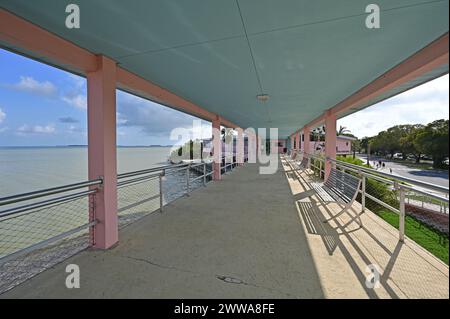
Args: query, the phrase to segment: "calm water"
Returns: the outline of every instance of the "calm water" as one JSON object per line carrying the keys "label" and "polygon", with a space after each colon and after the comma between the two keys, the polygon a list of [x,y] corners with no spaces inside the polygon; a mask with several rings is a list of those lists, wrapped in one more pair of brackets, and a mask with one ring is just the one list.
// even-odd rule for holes
{"label": "calm water", "polygon": [[[0,197],[20,193],[77,182],[87,180],[87,147],[54,147],[52,148],[0,148]],[[118,163],[118,173],[144,169],[167,164],[167,159],[170,152],[170,147],[132,147],[128,148],[121,147],[117,149]]]}

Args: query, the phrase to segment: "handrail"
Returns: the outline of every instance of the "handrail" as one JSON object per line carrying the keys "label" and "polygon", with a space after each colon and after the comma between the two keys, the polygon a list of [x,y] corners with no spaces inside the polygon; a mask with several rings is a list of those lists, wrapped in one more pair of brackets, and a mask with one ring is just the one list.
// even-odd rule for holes
{"label": "handrail", "polygon": [[[62,203],[71,201],[97,192],[97,188],[92,190],[90,190],[68,195],[63,196],[42,201],[25,205],[4,210],[0,212],[0,218],[2,218],[17,214],[36,209],[51,206]],[[24,213],[20,215],[25,215]]]}
{"label": "handrail", "polygon": [[366,172],[366,173],[380,175],[386,177],[390,179],[394,179],[411,184],[421,187],[434,190],[440,192],[449,194],[449,188],[438,185],[417,180],[409,178],[396,175],[393,175],[382,172],[375,171],[375,170],[356,165],[333,159],[329,158],[326,159],[331,162],[337,163],[343,166],[347,166],[353,168]]}
{"label": "handrail", "polygon": [[0,206],[2,206],[24,201],[62,193],[83,188],[85,187],[92,186],[101,185],[103,182],[102,178],[97,179],[93,180],[71,184],[50,188],[26,193],[18,194],[1,198],[0,199]]}
{"label": "handrail", "polygon": [[305,153],[309,157],[324,161],[326,160],[340,165],[342,166],[351,168],[359,172],[361,171],[367,174],[372,175],[372,177],[379,179],[383,177],[388,178],[382,180],[385,182],[393,183],[392,179],[404,182],[411,184],[428,189],[443,193],[449,194],[449,188],[438,185],[417,180],[397,175],[393,175],[382,172],[377,171],[372,169],[341,161],[327,157],[328,158],[321,158],[313,154],[309,154]]}
{"label": "handrail", "polygon": [[[412,179],[400,177],[396,175],[392,175],[380,172],[375,170],[333,159],[327,158],[331,162],[333,162],[340,167],[341,167],[359,174],[363,174],[366,176],[384,183],[389,184],[395,186],[397,181],[413,184],[413,186],[403,184],[399,184],[398,187],[406,190],[415,192],[443,202],[449,203],[449,198],[437,195],[432,193],[426,190],[430,189],[442,193],[448,193],[448,188],[437,185],[419,181]],[[316,155],[310,154],[305,154],[309,157],[320,161],[325,162],[325,158],[322,158]],[[422,189],[414,187],[414,185],[417,186],[422,187]]]}

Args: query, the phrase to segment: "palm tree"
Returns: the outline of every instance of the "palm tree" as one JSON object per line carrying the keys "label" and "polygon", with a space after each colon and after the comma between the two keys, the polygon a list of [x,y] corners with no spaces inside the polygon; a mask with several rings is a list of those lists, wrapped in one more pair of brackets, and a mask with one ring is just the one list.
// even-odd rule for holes
{"label": "palm tree", "polygon": [[351,131],[346,127],[341,125],[339,128],[339,130],[337,132],[337,136],[339,136],[351,133]]}

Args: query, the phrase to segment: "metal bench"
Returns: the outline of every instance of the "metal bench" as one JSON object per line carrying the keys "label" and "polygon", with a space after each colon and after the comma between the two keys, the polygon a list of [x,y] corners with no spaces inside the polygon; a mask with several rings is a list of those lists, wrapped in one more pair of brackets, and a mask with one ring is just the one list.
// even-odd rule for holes
{"label": "metal bench", "polygon": [[290,162],[289,160],[289,164],[291,168],[291,171],[305,171],[309,166],[309,162],[308,157],[304,156],[300,162],[291,160]]}
{"label": "metal bench", "polygon": [[[324,223],[328,222],[333,219],[337,218],[351,208],[357,196],[361,186],[361,179],[345,172],[332,168],[328,179],[323,183],[312,183],[312,187],[318,195],[324,201],[336,202],[344,205],[344,208],[336,215],[324,221]],[[360,213],[357,213],[356,217],[359,226],[363,226],[360,217]]]}

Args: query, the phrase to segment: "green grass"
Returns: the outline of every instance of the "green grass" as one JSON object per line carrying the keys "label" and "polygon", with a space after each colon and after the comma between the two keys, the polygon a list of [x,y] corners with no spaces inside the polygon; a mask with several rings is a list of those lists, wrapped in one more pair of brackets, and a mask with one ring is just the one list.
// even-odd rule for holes
{"label": "green grass", "polygon": [[[405,234],[411,239],[437,257],[448,265],[449,263],[449,242],[448,237],[444,236],[430,227],[419,222],[410,216],[406,216],[405,221]],[[377,212],[380,217],[397,229],[399,228],[399,217],[397,214],[387,210],[381,210]]]}
{"label": "green grass", "polygon": [[343,162],[350,163],[350,164],[362,166],[364,163],[361,159],[357,158],[353,158],[353,156],[345,156],[347,157],[341,156],[337,156],[336,159]]}

